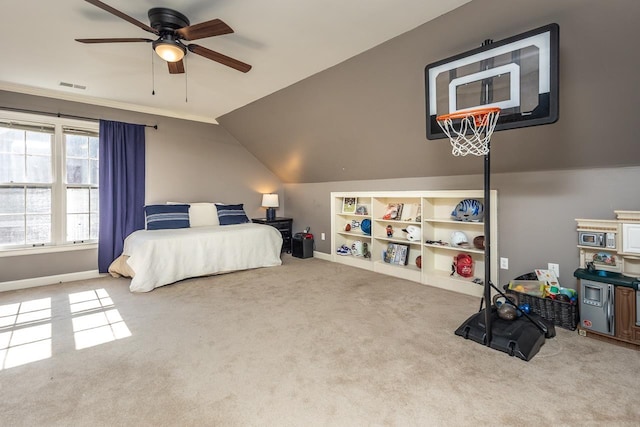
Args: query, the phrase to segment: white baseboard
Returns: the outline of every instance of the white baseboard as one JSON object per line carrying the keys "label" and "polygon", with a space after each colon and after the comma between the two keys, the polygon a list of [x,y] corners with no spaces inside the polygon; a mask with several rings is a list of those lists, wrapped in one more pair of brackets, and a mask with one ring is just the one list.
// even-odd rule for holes
{"label": "white baseboard", "polygon": [[71,273],[49,276],[4,282],[0,282],[0,292],[22,289],[40,286],[56,284],[79,280],[83,280],[101,277],[101,275],[98,270]]}
{"label": "white baseboard", "polygon": [[322,252],[314,251],[314,257],[317,258],[329,261],[331,261],[331,255]]}

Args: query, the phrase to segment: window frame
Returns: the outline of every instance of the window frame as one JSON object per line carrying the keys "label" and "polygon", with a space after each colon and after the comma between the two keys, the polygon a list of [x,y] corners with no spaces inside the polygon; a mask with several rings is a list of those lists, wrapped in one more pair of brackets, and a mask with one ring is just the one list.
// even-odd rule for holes
{"label": "window frame", "polygon": [[[39,254],[45,253],[97,248],[97,240],[85,240],[77,242],[67,241],[67,202],[66,191],[67,187],[92,187],[92,184],[66,184],[66,147],[64,135],[64,130],[68,128],[81,129],[97,135],[99,131],[99,123],[97,122],[27,113],[8,111],[0,111],[0,121],[13,121],[38,125],[53,125],[54,129],[51,159],[52,183],[43,185],[51,188],[51,241],[47,243],[14,245],[10,246],[0,246],[0,257]],[[15,183],[16,186],[42,186],[42,183],[25,183]]]}
{"label": "window frame", "polygon": [[[91,234],[91,219],[94,212],[99,217],[99,210],[95,211],[91,211],[91,194],[92,190],[99,190],[99,182],[91,183],[91,177],[88,183],[70,183],[66,181],[68,175],[66,167],[68,158],[66,153],[67,141],[65,135],[70,135],[87,134],[81,136],[94,137],[99,138],[97,130],[72,128],[69,126],[62,126],[62,149],[63,153],[62,158],[63,165],[61,170],[62,178],[61,176],[62,187],[61,191],[64,197],[64,213],[63,236],[61,236],[65,244],[97,243],[98,238],[94,239],[89,238],[75,241],[71,240],[67,240],[68,234],[67,223],[68,225],[67,197],[69,189],[85,189],[89,191],[88,198],[88,210],[81,214],[88,214],[89,237]],[[86,160],[89,167],[87,173],[91,176],[91,160],[94,159],[99,162],[99,146],[96,158],[91,157],[91,148],[90,141],[88,141],[87,154],[87,158],[74,156],[71,158]],[[96,182],[100,178],[96,175]]]}

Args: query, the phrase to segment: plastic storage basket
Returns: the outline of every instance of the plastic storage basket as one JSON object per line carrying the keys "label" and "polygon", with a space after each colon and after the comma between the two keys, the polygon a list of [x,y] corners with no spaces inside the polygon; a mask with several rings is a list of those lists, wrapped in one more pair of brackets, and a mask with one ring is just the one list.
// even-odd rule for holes
{"label": "plastic storage basket", "polygon": [[[579,322],[578,306],[569,302],[558,301],[548,298],[543,298],[523,293],[508,289],[508,284],[504,286],[506,293],[517,294],[520,304],[528,303],[530,307],[530,311],[541,316],[555,325],[570,330],[575,330]],[[518,277],[513,280],[538,280],[535,271]]]}

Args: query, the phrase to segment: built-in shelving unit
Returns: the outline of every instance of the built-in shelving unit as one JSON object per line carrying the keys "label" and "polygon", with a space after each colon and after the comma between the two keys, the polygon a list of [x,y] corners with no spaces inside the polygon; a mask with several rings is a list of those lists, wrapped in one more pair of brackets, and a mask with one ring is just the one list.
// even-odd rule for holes
{"label": "built-in shelving unit", "polygon": [[[332,260],[338,262],[413,281],[478,297],[483,297],[483,286],[472,280],[484,278],[484,250],[473,247],[473,238],[484,235],[484,222],[459,221],[451,218],[451,213],[463,199],[474,199],[484,203],[484,190],[452,191],[335,192],[331,194],[332,220]],[[491,281],[498,285],[497,250],[497,191],[491,190],[491,233]],[[473,277],[466,278],[452,272],[453,258],[460,253],[468,253],[473,260],[474,268]],[[407,247],[406,265],[401,263],[388,262],[390,256],[385,257],[390,244],[397,244],[403,252]],[[469,242],[469,247],[452,247],[450,242],[453,231],[463,231]],[[349,255],[339,255],[338,247],[356,248],[365,243],[369,254],[368,258],[355,251]],[[371,234],[365,234],[360,226],[363,220],[371,221]],[[402,205],[401,214],[395,218],[393,206]],[[354,211],[349,201],[357,206]],[[422,267],[418,267],[418,256]],[[412,226],[414,233],[408,232]]]}

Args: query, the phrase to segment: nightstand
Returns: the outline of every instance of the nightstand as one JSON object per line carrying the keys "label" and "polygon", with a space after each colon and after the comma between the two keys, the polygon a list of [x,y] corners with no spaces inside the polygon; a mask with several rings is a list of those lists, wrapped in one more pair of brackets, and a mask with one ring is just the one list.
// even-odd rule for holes
{"label": "nightstand", "polygon": [[281,234],[283,239],[282,252],[291,253],[292,235],[292,223],[293,219],[284,217],[277,217],[272,220],[268,220],[265,218],[253,218],[251,222],[269,225],[279,230]]}

